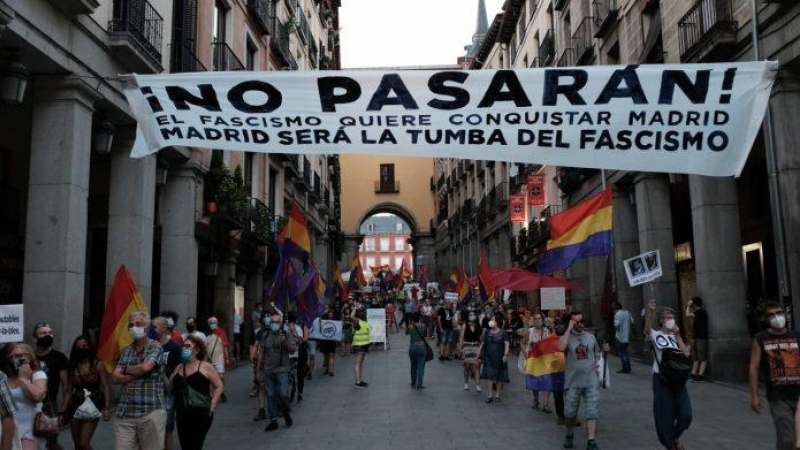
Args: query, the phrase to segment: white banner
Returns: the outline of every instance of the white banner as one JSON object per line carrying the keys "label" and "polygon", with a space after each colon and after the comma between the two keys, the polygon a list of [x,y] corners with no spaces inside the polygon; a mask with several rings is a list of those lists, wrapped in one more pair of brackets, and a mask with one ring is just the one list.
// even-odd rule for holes
{"label": "white banner", "polygon": [[25,342],[24,331],[24,312],[22,304],[14,304],[10,305],[0,305],[0,342]]}
{"label": "white banner", "polygon": [[540,289],[541,310],[566,310],[566,301],[565,288],[561,287],[544,287]]}
{"label": "white banner", "polygon": [[461,71],[455,70],[214,72],[136,76],[125,92],[139,126],[132,157],[141,157],[171,145],[255,152],[296,153],[340,153],[486,159],[562,166],[727,176],[740,174],[762,122],[778,66],[777,62],[734,62],[726,63]]}
{"label": "white banner", "polygon": [[387,341],[386,336],[386,313],[384,308],[371,308],[367,310],[367,321],[370,327],[370,338],[372,343],[384,343]]}
{"label": "white banner", "polygon": [[310,337],[313,339],[322,340],[341,341],[343,336],[342,329],[342,321],[334,320],[321,320],[315,320],[310,331]]}
{"label": "white banner", "polygon": [[659,250],[644,253],[624,261],[625,270],[631,287],[641,284],[649,282],[663,275],[662,270]]}

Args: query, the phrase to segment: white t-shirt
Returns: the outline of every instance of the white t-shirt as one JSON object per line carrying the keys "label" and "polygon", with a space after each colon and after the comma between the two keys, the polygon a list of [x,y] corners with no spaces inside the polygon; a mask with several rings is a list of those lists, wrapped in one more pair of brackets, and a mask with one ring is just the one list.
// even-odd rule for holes
{"label": "white t-shirt", "polygon": [[237,313],[235,313],[234,317],[234,321],[233,330],[234,334],[237,334],[241,333],[241,325],[243,324],[243,320],[241,316]]}
{"label": "white t-shirt", "polygon": [[[304,336],[303,329],[300,325],[295,324],[294,329],[295,327],[295,333],[296,339],[298,343],[297,350],[289,355],[290,358],[299,358],[299,342],[301,342]],[[289,331],[289,324],[284,325],[284,331],[288,333]]]}
{"label": "white t-shirt", "polygon": [[651,329],[650,334],[650,339],[655,350],[656,359],[654,359],[652,373],[659,373],[658,362],[662,360],[663,348],[672,348],[680,351],[680,347],[678,343],[677,338],[674,333],[664,333],[655,329]]}

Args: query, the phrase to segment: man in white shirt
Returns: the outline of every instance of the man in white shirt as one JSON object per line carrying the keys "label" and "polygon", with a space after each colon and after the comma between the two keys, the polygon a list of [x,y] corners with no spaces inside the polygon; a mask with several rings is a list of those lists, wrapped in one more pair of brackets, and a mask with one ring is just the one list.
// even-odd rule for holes
{"label": "man in white shirt", "polygon": [[613,306],[615,311],[614,318],[616,345],[617,351],[622,363],[622,369],[616,373],[626,374],[631,372],[631,368],[630,357],[628,351],[631,325],[633,324],[633,318],[629,311],[623,308],[619,301],[615,301]]}

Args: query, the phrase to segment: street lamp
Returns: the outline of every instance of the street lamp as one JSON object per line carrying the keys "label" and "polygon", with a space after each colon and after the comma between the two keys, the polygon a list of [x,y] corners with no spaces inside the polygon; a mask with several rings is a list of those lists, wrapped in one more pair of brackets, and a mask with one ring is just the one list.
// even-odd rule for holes
{"label": "street lamp", "polygon": [[7,61],[0,71],[0,100],[7,105],[18,106],[22,104],[28,80],[29,80],[29,74],[25,66],[17,61]]}
{"label": "street lamp", "polygon": [[95,125],[92,137],[92,151],[97,154],[106,154],[110,153],[112,148],[115,130],[115,128],[113,124],[107,121],[101,121]]}

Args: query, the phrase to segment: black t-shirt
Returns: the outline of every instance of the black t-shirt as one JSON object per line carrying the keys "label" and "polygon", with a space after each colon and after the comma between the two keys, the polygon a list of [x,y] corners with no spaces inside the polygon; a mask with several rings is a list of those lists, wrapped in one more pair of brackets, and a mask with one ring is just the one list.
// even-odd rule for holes
{"label": "black t-shirt", "polygon": [[767,388],[767,397],[770,401],[779,400],[796,401],[800,395],[800,332],[793,330],[788,330],[783,334],[778,335],[771,333],[768,329],[756,334],[756,339],[762,351],[761,368]]}
{"label": "black t-shirt", "polygon": [[709,339],[708,326],[708,316],[706,310],[703,308],[696,310],[695,312],[693,324],[693,337],[696,339]]}
{"label": "black t-shirt", "polygon": [[57,404],[58,393],[61,380],[60,375],[61,370],[67,371],[69,366],[68,359],[63,353],[53,349],[44,356],[36,355],[42,370],[47,376],[47,401],[52,402],[54,406]]}
{"label": "black t-shirt", "polygon": [[441,328],[446,331],[453,330],[453,321],[452,323],[453,315],[451,308],[440,308],[437,314],[440,320]]}
{"label": "black t-shirt", "polygon": [[182,347],[174,341],[170,339],[166,344],[162,344],[161,366],[165,368],[165,374],[168,378],[172,374],[176,366],[181,363],[182,355]]}

